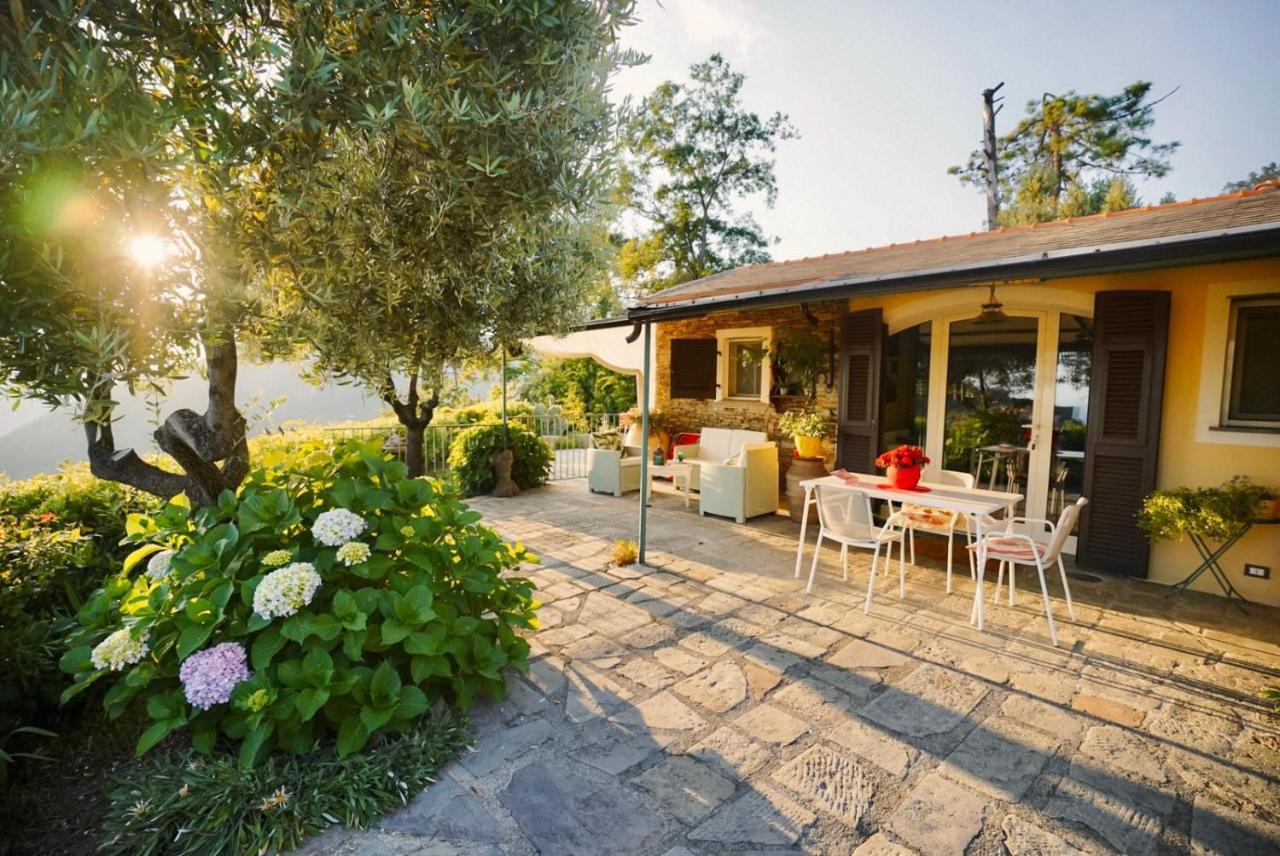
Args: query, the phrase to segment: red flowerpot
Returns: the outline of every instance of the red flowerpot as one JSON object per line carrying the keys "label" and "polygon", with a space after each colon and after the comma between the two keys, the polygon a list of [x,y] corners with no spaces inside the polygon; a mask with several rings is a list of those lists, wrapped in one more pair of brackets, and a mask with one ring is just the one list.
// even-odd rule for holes
{"label": "red flowerpot", "polygon": [[921,467],[902,468],[891,466],[886,469],[886,477],[889,484],[898,489],[913,489],[918,485],[921,474]]}

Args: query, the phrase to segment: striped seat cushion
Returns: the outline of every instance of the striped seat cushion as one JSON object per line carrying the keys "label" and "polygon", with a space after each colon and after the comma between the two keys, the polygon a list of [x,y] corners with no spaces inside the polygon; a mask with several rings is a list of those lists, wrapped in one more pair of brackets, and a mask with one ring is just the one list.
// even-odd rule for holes
{"label": "striped seat cushion", "polygon": [[[1029,543],[1025,538],[1009,536],[989,536],[985,541],[988,558],[1030,561],[1034,561],[1037,556],[1043,556],[1045,549],[1044,545],[1037,543]],[[973,544],[967,549],[974,550],[979,549],[980,544]]]}

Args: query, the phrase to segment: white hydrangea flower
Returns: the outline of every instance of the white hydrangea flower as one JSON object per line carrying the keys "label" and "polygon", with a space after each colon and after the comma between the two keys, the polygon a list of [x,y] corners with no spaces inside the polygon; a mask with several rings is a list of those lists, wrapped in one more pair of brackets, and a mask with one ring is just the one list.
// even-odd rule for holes
{"label": "white hydrangea flower", "polygon": [[335,508],[320,514],[313,525],[312,533],[318,542],[326,546],[336,547],[353,540],[366,530],[367,524],[360,516],[344,508]]}
{"label": "white hydrangea flower", "polygon": [[297,562],[272,572],[262,579],[255,591],[253,607],[255,613],[266,619],[291,616],[304,606],[310,603],[321,583],[321,578],[311,563]]}
{"label": "white hydrangea flower", "polygon": [[164,579],[169,574],[171,561],[177,552],[173,550],[162,550],[152,556],[147,565],[146,575],[153,581],[158,582]]}
{"label": "white hydrangea flower", "polygon": [[286,565],[291,561],[292,557],[288,550],[278,549],[268,553],[261,562],[268,567],[280,567]]}
{"label": "white hydrangea flower", "polygon": [[343,544],[337,551],[337,559],[345,565],[349,567],[353,565],[362,563],[368,560],[371,554],[371,550],[366,544],[357,541],[354,541]]}
{"label": "white hydrangea flower", "polygon": [[138,663],[146,654],[149,649],[148,643],[149,633],[145,633],[138,639],[133,639],[128,628],[121,628],[105,638],[91,651],[91,662],[95,668],[122,671],[128,666]]}

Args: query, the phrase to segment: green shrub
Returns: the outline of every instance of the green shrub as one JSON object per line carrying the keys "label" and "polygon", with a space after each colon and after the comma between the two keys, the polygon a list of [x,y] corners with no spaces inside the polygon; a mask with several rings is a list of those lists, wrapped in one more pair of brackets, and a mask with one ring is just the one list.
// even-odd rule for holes
{"label": "green shrub", "polygon": [[504,444],[504,431],[501,425],[470,427],[456,436],[450,450],[449,463],[455,479],[465,495],[470,496],[487,493],[493,489],[496,480],[490,459],[493,454],[509,446],[513,453],[512,477],[520,488],[528,489],[545,483],[549,478],[555,454],[547,443],[531,432],[517,425],[507,425],[507,439]]}
{"label": "green shrub", "polygon": [[434,781],[439,769],[466,743],[465,724],[442,710],[408,733],[378,737],[365,752],[343,757],[327,749],[301,756],[273,756],[252,770],[241,769],[230,756],[203,758],[187,753],[162,756],[122,780],[109,796],[103,851],[116,854],[239,854],[289,851],[299,846],[306,837],[322,833],[334,822],[357,828],[405,804]]}
{"label": "green shrub", "polygon": [[947,432],[944,447],[944,468],[967,471],[970,467],[973,450],[987,446],[1004,443],[1022,444],[1023,424],[1025,420],[1018,408],[1009,406],[994,406],[987,408],[977,408],[948,415]]}
{"label": "green shrub", "polygon": [[158,508],[159,501],[118,484],[100,481],[89,474],[87,465],[67,465],[57,473],[38,476],[22,481],[0,481],[0,731],[16,721],[40,721],[53,715],[67,679],[57,668],[65,637],[75,622],[71,618],[91,592],[101,586],[105,577],[115,573],[123,556],[132,548],[122,545],[126,513]]}
{"label": "green shrub", "polygon": [[504,665],[526,669],[528,646],[515,632],[533,621],[532,583],[503,573],[530,556],[518,545],[507,544],[460,501],[456,489],[435,479],[408,479],[404,465],[381,458],[376,446],[348,442],[332,448],[318,440],[263,454],[237,495],[225,491],[217,506],[193,512],[178,500],[152,516],[130,515],[127,540],[139,546],[125,561],[122,570],[79,611],[80,627],[61,665],[77,678],[66,699],[101,680],[111,684],[103,699],[109,717],[119,716],[131,704],[144,706],[153,723],[137,742],[140,755],[173,731],[188,731],[196,749],[208,753],[220,737],[240,744],[241,763],[251,765],[271,745],[302,753],[334,733],[340,756],[359,750],[374,733],[409,729],[434,698],[445,698],[466,705],[481,691],[501,695]]}

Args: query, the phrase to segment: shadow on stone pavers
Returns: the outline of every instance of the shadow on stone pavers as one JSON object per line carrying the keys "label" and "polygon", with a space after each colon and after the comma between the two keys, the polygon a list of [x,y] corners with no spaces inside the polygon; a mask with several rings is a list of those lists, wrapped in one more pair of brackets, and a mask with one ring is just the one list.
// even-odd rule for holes
{"label": "shadow on stone pavers", "polygon": [[[1050,815],[1089,826],[1105,840],[1120,839],[1126,849],[1141,850],[1148,841],[1154,846],[1156,833],[1174,807],[1171,792],[1111,772],[1093,755],[1077,752],[1067,777],[1056,788],[1047,810]],[[959,728],[971,709],[958,712],[956,706],[930,697],[939,695],[938,685],[946,686],[948,673],[960,681],[981,684],[962,672],[933,664],[927,664],[937,671],[927,672],[920,666],[922,677],[912,684],[909,680],[917,671],[913,671],[898,685],[881,691],[877,686],[867,688],[871,697],[860,710],[861,723],[895,741],[904,736],[906,744],[932,735],[918,732],[942,729],[944,734]],[[1036,755],[1049,755],[1014,723],[977,723],[945,758],[935,758],[946,766],[947,773],[981,792],[993,789],[1010,801],[1015,801],[1020,793],[1008,790],[1030,774],[1023,773],[1020,780],[1016,773],[1044,765]],[[1265,831],[1241,822],[1231,810],[1205,804],[1203,828],[1214,828],[1218,834],[1249,840]],[[629,705],[640,712],[628,724],[642,729],[651,725],[646,716],[672,716],[672,700],[695,716],[698,715],[664,689],[636,704],[621,698],[621,705]],[[601,750],[604,765],[616,766],[632,755],[655,755],[662,746],[655,740],[652,747],[644,747],[644,734],[633,730],[626,738],[617,738],[618,745]],[[948,791],[948,776],[929,774],[930,789],[924,796],[954,795],[954,789]],[[783,796],[770,785],[742,815],[759,815],[762,803]],[[667,618],[678,626],[703,622],[678,620],[690,611],[678,605]],[[734,806],[759,790],[741,782]],[[731,832],[735,824],[722,821],[720,826],[712,825],[709,834],[717,834],[720,829]],[[826,684],[819,677],[796,673],[792,678]],[[1115,728],[1073,710],[1072,714],[1106,728]],[[763,643],[755,637],[743,637],[741,644],[759,647]],[[656,711],[644,711],[645,704],[662,697]],[[1108,824],[1108,817],[1124,816],[1128,811],[1129,821]],[[1017,759],[1017,763],[1005,764],[991,762],[1003,756]],[[616,698],[618,693],[602,687],[602,696]],[[1135,730],[1114,729],[1120,733],[1138,734]],[[626,718],[615,713],[614,718],[628,725]],[[1094,752],[1106,756],[1106,745]],[[1104,743],[1109,731],[1098,739]],[[1009,783],[1011,769],[1015,782]],[[1210,760],[1232,766],[1216,758]],[[1147,737],[1154,744],[1162,741]]]}

